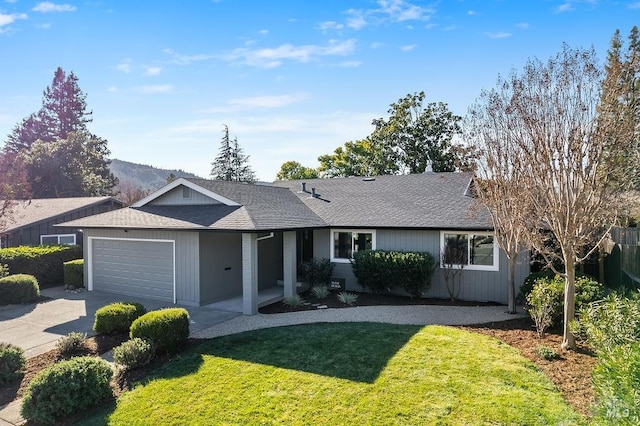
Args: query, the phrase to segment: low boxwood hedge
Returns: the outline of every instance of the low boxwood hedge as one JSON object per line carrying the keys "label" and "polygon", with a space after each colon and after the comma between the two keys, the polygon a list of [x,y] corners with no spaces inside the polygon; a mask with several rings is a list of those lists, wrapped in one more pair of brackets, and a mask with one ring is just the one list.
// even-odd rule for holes
{"label": "low boxwood hedge", "polygon": [[84,259],[76,259],[63,263],[64,281],[65,286],[70,287],[79,288],[84,286],[84,280],[83,282],[84,274]]}
{"label": "low boxwood hedge", "polygon": [[145,307],[139,303],[129,302],[115,302],[100,308],[96,311],[93,328],[97,333],[128,333],[133,322],[138,318],[146,313]]}
{"label": "low boxwood hedge", "polygon": [[51,245],[47,246],[23,246],[6,248],[0,249],[0,264],[7,264],[11,274],[29,274],[35,276],[42,287],[54,286],[61,285],[64,281],[63,263],[72,260],[77,259],[82,257],[82,248],[79,246],[57,245]]}
{"label": "low boxwood hedge", "polygon": [[34,276],[25,274],[16,274],[0,278],[0,302],[10,304],[29,303],[38,299],[40,292],[38,281]]}
{"label": "low boxwood hedge", "polygon": [[10,343],[0,343],[0,386],[4,386],[16,380],[23,375],[26,362],[23,349]]}
{"label": "low boxwood hedge", "polygon": [[183,308],[167,308],[149,312],[141,316],[134,321],[131,326],[130,333],[130,338],[139,338],[150,341],[154,344],[157,352],[175,352],[186,343],[189,335],[189,324],[190,318],[187,310]]}
{"label": "low boxwood hedge", "polygon": [[59,362],[43,370],[34,377],[27,387],[22,404],[21,413],[26,420],[46,424],[53,424],[60,418],[86,410],[114,396],[110,383],[113,373],[109,364],[103,359],[85,356]]}

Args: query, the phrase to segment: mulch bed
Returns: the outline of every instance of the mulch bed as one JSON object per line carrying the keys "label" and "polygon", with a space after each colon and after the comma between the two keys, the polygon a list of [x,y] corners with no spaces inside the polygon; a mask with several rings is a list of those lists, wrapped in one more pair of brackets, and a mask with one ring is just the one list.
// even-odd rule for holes
{"label": "mulch bed", "polygon": [[[539,338],[530,318],[519,318],[507,321],[471,326],[464,326],[459,328],[492,336],[516,348],[549,377],[571,406],[582,414],[589,415],[590,409],[594,401],[594,393],[591,381],[591,373],[596,363],[596,356],[586,348],[580,347],[575,351],[563,351],[559,348],[563,337],[552,329],[543,340]],[[0,407],[22,396],[29,382],[39,371],[61,359],[56,349],[32,358],[28,359],[25,374],[21,381],[0,389]],[[453,302],[441,299],[413,299],[406,297],[360,293],[354,306],[425,304],[478,306],[483,305],[497,305],[472,302]],[[164,355],[155,358],[151,365],[116,376],[113,381],[116,396],[130,389],[134,383],[142,380],[154,369],[171,359],[171,355]],[[323,304],[330,308],[346,307],[331,296],[321,301],[314,300],[309,294],[302,295],[309,304],[292,309],[280,302],[258,309],[261,314],[317,309],[316,303]],[[86,354],[97,356],[110,350],[128,339],[128,335],[100,335],[89,338]],[[560,355],[559,359],[548,361],[540,357],[537,351],[540,346],[546,346],[554,350]],[[199,344],[203,340],[189,339],[189,345]],[[73,419],[68,419],[62,424],[73,424]]]}

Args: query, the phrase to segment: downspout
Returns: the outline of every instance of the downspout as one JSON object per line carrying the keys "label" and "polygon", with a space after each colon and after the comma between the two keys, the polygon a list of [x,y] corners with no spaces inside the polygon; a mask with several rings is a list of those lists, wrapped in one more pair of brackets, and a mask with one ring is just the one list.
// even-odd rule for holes
{"label": "downspout", "polygon": [[268,235],[261,237],[256,238],[256,241],[260,241],[273,238],[274,236],[274,232],[270,232],[269,235]]}

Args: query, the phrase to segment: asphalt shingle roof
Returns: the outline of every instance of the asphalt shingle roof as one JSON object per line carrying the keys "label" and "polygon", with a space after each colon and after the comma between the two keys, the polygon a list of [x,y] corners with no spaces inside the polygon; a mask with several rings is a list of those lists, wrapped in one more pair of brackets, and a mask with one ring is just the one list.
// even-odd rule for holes
{"label": "asphalt shingle roof", "polygon": [[12,201],[11,214],[7,220],[6,227],[3,232],[13,232],[21,228],[25,227],[88,207],[100,204],[108,200],[120,203],[108,196],[100,196],[98,197],[81,197],[59,198],[21,200]]}
{"label": "asphalt shingle roof", "polygon": [[[473,176],[468,173],[425,173],[396,176],[378,176],[374,178],[351,177],[345,178],[302,180],[298,181],[277,181],[274,185],[285,187],[296,193],[301,200],[330,226],[337,227],[382,228],[471,229],[491,229],[490,220],[487,210],[478,206],[476,200],[468,195],[468,187]],[[301,191],[301,183],[305,181],[307,193]],[[318,198],[311,197],[312,188],[315,188]]]}
{"label": "asphalt shingle roof", "polygon": [[[357,177],[298,181],[279,181],[271,185],[255,185],[198,179],[186,179],[190,182],[239,204],[239,206],[227,206],[223,204],[205,205],[163,206],[147,204],[141,207],[121,209],[64,223],[68,227],[102,227],[156,229],[201,229],[247,231],[258,231],[331,227],[370,228],[461,229],[491,229],[488,213],[485,208],[478,208],[475,200],[467,195],[468,188],[472,175],[464,173],[427,173],[422,174],[368,178]],[[300,191],[302,182],[306,183],[307,192]],[[317,197],[311,197],[311,188],[316,189]]]}

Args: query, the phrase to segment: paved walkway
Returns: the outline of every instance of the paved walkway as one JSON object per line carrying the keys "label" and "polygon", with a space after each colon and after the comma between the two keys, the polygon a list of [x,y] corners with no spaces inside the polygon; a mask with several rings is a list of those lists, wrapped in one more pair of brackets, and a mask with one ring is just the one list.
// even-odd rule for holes
{"label": "paved walkway", "polygon": [[[419,325],[468,325],[503,321],[525,316],[521,309],[517,315],[505,313],[505,306],[481,306],[477,307],[459,306],[413,305],[409,306],[389,306],[359,307],[248,316],[204,308],[185,307],[189,312],[192,320],[190,336],[196,338],[211,338],[259,329],[311,323],[334,322],[374,322]],[[120,296],[97,292],[69,293],[60,288],[42,290],[42,294],[53,299],[44,303],[27,305],[13,305],[0,307],[0,341],[13,343],[25,348],[28,358],[55,348],[56,340],[72,331],[93,333],[91,329],[96,308],[124,299]],[[20,415],[21,399],[0,408],[0,426],[24,425],[25,421]],[[167,305],[160,302],[126,297],[127,301],[139,301],[149,310],[158,309]]]}

